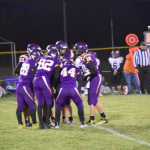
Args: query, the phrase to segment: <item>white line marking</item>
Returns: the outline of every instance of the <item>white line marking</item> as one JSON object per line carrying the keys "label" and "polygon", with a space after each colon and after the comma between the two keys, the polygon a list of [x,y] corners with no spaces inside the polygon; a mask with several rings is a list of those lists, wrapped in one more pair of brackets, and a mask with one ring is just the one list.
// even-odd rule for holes
{"label": "white line marking", "polygon": [[3,102],[7,102],[17,104],[17,102],[11,101],[0,101]]}
{"label": "white line marking", "polygon": [[137,142],[141,144],[146,144],[144,145],[150,146],[150,143],[136,139],[126,136],[115,131],[108,128],[103,127],[99,126],[92,124],[94,125],[90,125],[96,128],[105,130],[112,133],[113,134],[115,134],[119,136],[124,138],[125,139],[131,140]]}

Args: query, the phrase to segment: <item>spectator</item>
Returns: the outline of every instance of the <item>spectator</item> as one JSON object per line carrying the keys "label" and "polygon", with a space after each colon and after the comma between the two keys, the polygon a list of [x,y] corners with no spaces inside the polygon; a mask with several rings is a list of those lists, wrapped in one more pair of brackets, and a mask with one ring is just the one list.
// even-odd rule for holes
{"label": "spectator", "polygon": [[[129,90],[128,94],[133,94],[132,84],[133,82],[138,92],[136,93],[140,94],[141,93],[140,89],[140,85],[138,75],[135,71],[134,64],[133,66],[132,52],[131,54],[130,51],[128,55],[126,55],[126,60],[123,68],[124,72],[124,77],[125,77],[128,88],[128,92]],[[131,48],[134,50],[137,50],[135,49]]]}

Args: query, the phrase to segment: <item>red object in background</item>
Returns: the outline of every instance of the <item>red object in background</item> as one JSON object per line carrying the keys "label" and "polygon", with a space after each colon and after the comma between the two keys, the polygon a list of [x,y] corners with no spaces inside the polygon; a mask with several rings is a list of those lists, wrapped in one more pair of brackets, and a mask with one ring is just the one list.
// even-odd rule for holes
{"label": "red object in background", "polygon": [[137,44],[139,41],[138,37],[136,36],[138,35],[132,34],[128,34],[125,38],[125,40],[127,44],[127,45],[132,46],[138,45]]}
{"label": "red object in background", "polygon": [[123,85],[122,88],[122,92],[125,96],[128,92],[128,86],[127,85]]}

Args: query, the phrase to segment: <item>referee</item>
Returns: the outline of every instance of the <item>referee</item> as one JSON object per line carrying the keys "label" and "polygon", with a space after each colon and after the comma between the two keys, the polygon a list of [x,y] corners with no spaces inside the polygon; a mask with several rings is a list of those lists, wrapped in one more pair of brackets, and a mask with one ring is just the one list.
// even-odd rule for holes
{"label": "referee", "polygon": [[150,95],[150,53],[149,49],[147,49],[146,45],[146,41],[145,43],[144,41],[140,43],[140,47],[138,51],[135,52],[134,57],[134,62],[135,72],[138,73],[139,73],[140,85],[140,89],[142,93],[140,94],[145,94],[144,85],[145,82],[143,81],[146,81],[146,87],[148,95]]}

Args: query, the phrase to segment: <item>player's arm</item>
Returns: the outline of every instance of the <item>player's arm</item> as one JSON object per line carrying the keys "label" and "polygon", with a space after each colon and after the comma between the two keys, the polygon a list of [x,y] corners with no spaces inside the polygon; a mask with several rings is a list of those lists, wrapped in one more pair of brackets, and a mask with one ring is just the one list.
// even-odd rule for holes
{"label": "player's arm", "polygon": [[61,69],[59,65],[55,65],[54,75],[54,79],[53,86],[56,90],[56,88],[60,82],[60,71]]}
{"label": "player's arm", "polygon": [[123,64],[124,58],[122,57],[120,61],[120,66],[117,70],[117,72],[121,72],[123,69]]}
{"label": "player's arm", "polygon": [[15,70],[15,74],[20,75],[20,70],[23,62],[19,62],[16,67]]}
{"label": "player's arm", "polygon": [[82,76],[80,72],[78,72],[77,76],[78,88],[78,89],[81,94],[82,81]]}
{"label": "player's arm", "polygon": [[32,80],[33,82],[36,72],[37,69],[39,64],[37,63],[39,62],[35,63],[35,66],[32,73]]}
{"label": "player's arm", "polygon": [[102,74],[102,72],[100,64],[98,66],[100,74]]}
{"label": "player's arm", "polygon": [[90,77],[88,76],[92,77],[96,75],[97,73],[97,71],[93,61],[89,61],[88,63],[87,61],[87,66],[90,71],[86,73],[83,75],[85,81],[86,79],[87,81],[87,77]]}

